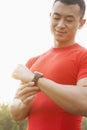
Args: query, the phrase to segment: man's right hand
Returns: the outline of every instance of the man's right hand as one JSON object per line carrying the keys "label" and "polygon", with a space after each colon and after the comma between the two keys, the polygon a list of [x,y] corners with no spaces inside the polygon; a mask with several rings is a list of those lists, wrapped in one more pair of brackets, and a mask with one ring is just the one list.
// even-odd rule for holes
{"label": "man's right hand", "polygon": [[21,84],[16,92],[15,98],[18,99],[19,99],[26,105],[30,104],[30,103],[35,96],[37,92],[38,93],[40,90],[38,87],[34,86],[34,82],[29,82],[25,84]]}

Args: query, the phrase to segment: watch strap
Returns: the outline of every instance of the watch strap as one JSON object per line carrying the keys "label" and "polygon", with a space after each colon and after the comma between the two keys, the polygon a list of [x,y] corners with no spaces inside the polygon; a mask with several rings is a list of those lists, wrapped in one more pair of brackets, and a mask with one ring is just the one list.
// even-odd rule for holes
{"label": "watch strap", "polygon": [[43,73],[42,73],[35,71],[34,73],[34,77],[32,81],[34,82],[34,85],[37,85],[37,83],[40,77],[41,79],[43,77]]}

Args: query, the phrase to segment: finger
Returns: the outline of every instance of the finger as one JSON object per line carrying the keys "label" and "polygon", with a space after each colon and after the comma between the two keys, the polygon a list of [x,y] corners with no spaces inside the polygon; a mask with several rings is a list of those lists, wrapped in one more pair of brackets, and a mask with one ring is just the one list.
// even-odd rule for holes
{"label": "finger", "polygon": [[22,99],[24,100],[33,95],[35,95],[40,91],[35,91],[31,92],[26,94],[27,95],[22,95],[21,98]]}
{"label": "finger", "polygon": [[27,83],[21,83],[19,86],[20,89],[22,89],[26,87],[30,87],[34,86],[34,82],[29,82]]}
{"label": "finger", "polygon": [[39,88],[35,86],[36,87],[27,87],[18,91],[16,94],[19,98],[20,97],[24,95],[30,94],[32,92],[39,92],[41,90]]}
{"label": "finger", "polygon": [[35,83],[32,81],[30,82],[29,82],[25,85],[30,86],[34,86]]}
{"label": "finger", "polygon": [[29,103],[34,99],[35,95],[32,95],[30,96],[24,100],[23,99],[20,101],[24,102],[22,103],[26,105]]}

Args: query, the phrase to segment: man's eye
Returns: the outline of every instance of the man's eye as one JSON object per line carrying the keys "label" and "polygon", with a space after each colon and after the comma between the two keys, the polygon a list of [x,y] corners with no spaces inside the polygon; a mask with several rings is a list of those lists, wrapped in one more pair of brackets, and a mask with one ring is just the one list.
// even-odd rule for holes
{"label": "man's eye", "polygon": [[59,20],[61,18],[54,16],[53,19],[55,20]]}
{"label": "man's eye", "polygon": [[73,22],[73,19],[66,19],[67,22]]}

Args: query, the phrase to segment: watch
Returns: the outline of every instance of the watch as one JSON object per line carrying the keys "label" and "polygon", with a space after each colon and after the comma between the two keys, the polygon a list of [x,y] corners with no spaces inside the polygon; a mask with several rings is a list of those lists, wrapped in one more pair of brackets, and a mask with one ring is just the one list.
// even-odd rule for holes
{"label": "watch", "polygon": [[43,73],[35,71],[34,74],[34,78],[32,80],[34,83],[34,85],[37,85],[37,83],[40,77],[41,79],[43,77]]}

